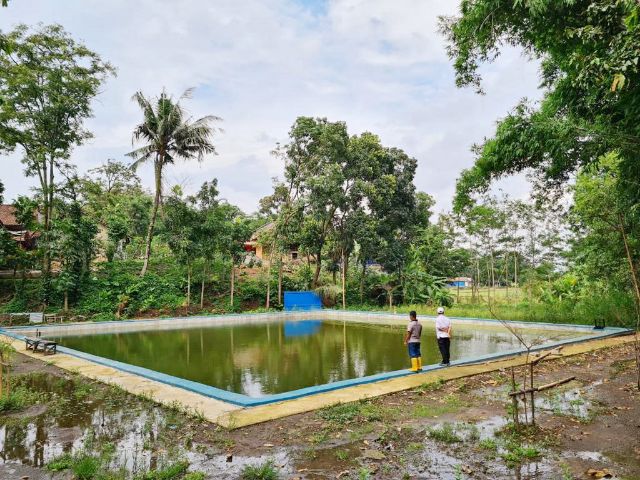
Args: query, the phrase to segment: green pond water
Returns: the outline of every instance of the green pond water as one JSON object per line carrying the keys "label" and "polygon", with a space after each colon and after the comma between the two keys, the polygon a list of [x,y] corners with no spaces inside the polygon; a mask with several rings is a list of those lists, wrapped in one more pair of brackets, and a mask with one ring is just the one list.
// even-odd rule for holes
{"label": "green pond water", "polygon": [[[336,321],[305,320],[295,321],[263,322],[171,330],[153,330],[54,337],[61,345],[99,356],[147,368],[167,374],[253,397],[283,392],[326,383],[408,368],[410,364],[405,346],[402,341],[405,326],[401,325],[373,325],[361,323]],[[519,348],[519,342],[502,327],[491,328],[454,325],[454,335],[451,346],[452,360],[467,359],[490,353],[502,352]],[[441,362],[432,324],[426,321],[423,325],[422,346],[423,365]],[[579,336],[579,331],[542,331],[521,332],[527,339],[538,343]]]}

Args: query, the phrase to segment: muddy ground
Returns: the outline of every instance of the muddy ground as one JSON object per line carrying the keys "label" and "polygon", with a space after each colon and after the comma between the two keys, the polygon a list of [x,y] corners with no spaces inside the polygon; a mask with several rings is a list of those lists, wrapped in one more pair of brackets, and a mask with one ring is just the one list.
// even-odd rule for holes
{"label": "muddy ground", "polygon": [[[183,478],[183,472],[174,476],[152,473],[180,462],[196,473],[192,479],[207,478],[223,479],[249,478],[314,479],[336,478],[349,479],[590,479],[599,478],[640,479],[640,396],[635,387],[634,346],[627,345],[576,356],[545,361],[537,368],[536,383],[542,385],[574,375],[576,380],[538,396],[536,403],[537,428],[515,433],[510,422],[509,405],[510,372],[494,372],[456,381],[427,383],[420,388],[372,400],[342,405],[228,432],[178,408],[159,407],[149,399],[135,397],[115,387],[103,385],[18,354],[13,359],[13,390],[20,400],[0,414],[0,479],[56,479],[89,478],[116,480],[136,477],[144,480]],[[82,456],[96,459],[88,478],[78,463],[68,465],[59,459]],[[266,466],[261,477],[247,471],[247,465]]]}

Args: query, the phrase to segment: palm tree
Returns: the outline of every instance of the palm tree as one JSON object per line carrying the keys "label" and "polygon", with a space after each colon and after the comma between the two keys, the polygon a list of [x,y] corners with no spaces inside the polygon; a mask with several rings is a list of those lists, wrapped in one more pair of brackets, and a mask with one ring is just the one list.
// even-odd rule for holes
{"label": "palm tree", "polygon": [[131,167],[135,170],[142,163],[153,160],[155,177],[155,195],[153,209],[147,233],[144,263],[140,274],[142,277],[146,273],[151,252],[151,245],[159,206],[161,201],[163,168],[168,164],[174,163],[176,159],[190,160],[194,158],[201,162],[206,154],[217,154],[211,140],[216,130],[209,124],[221,118],[213,116],[206,116],[194,121],[188,115],[180,103],[184,99],[191,97],[192,89],[187,89],[177,102],[164,91],[154,99],[150,99],[144,96],[142,92],[137,92],[132,99],[137,102],[143,112],[143,122],[136,126],[133,133],[133,145],[137,142],[144,145],[127,154],[135,160]]}

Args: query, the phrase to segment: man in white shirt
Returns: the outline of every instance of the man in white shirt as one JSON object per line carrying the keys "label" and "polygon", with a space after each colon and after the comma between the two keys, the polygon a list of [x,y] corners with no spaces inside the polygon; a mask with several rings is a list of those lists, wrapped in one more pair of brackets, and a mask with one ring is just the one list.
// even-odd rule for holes
{"label": "man in white shirt", "polygon": [[450,319],[444,315],[445,310],[442,306],[437,309],[437,316],[435,324],[438,346],[442,356],[442,361],[439,366],[449,366],[450,362],[450,347],[451,325]]}

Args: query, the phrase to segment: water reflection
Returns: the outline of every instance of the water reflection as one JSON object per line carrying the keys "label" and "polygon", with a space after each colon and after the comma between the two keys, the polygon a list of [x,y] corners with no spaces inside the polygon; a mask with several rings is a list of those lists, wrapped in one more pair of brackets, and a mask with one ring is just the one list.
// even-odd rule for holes
{"label": "water reflection", "polygon": [[[140,366],[223,389],[256,397],[342,380],[407,368],[407,355],[402,340],[404,325],[375,325],[348,322],[308,320],[304,321],[281,321],[177,330],[164,330],[64,337],[57,339],[62,345],[104,357]],[[496,328],[457,326],[452,343],[452,359],[462,359],[520,348],[518,340],[501,326]],[[422,351],[424,365],[440,362],[434,331],[427,322],[423,331]],[[523,337],[534,345],[575,335],[574,331],[551,331],[542,338],[539,332],[521,331]]]}

